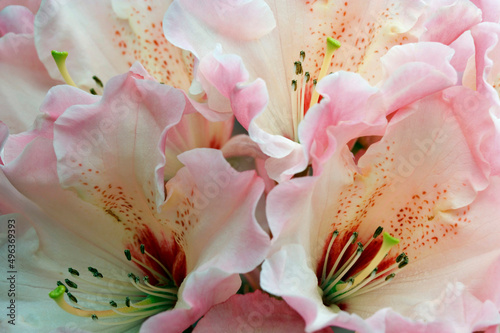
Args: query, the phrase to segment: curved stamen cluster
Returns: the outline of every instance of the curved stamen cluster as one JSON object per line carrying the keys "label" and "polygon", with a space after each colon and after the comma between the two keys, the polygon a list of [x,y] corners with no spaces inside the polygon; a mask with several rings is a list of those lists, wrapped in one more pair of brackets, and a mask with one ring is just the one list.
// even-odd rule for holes
{"label": "curved stamen cluster", "polygon": [[[353,232],[350,238],[345,244],[329,270],[328,269],[329,259],[331,250],[334,243],[339,234],[337,230],[334,231],[328,245],[319,283],[324,303],[330,307],[339,302],[371,291],[379,288],[387,284],[395,277],[396,273],[408,264],[409,258],[404,252],[398,255],[393,264],[379,272],[378,266],[384,259],[392,248],[399,243],[399,240],[384,232],[382,227],[378,227],[371,238],[364,244],[358,241],[356,250],[347,258],[343,258],[349,247],[355,244],[358,236],[358,232]],[[350,273],[355,265],[360,262],[366,262],[362,256],[366,254],[366,250],[381,233],[383,237],[381,245],[378,251],[364,267],[362,270],[354,274]]]}
{"label": "curved stamen cluster", "polygon": [[[64,283],[60,281],[57,282],[58,287],[48,294],[62,309],[71,314],[82,317],[88,317],[103,325],[120,325],[133,324],[157,313],[173,308],[177,300],[178,287],[169,271],[160,261],[145,250],[144,245],[140,246],[141,253],[153,260],[162,268],[163,272],[159,272],[142,261],[132,256],[129,250],[124,251],[128,260],[133,262],[150,272],[158,282],[153,285],[147,275],[140,278],[132,273],[128,273],[128,281],[106,277],[94,267],[88,267],[89,276],[85,277],[77,270],[73,268],[68,269],[72,279],[65,279]],[[63,297],[66,293],[67,299]]]}
{"label": "curved stamen cluster", "polygon": [[294,131],[294,140],[298,142],[298,125],[303,120],[306,110],[311,107],[319,101],[319,95],[314,89],[317,83],[327,74],[334,51],[340,47],[340,42],[328,36],[327,40],[325,54],[318,78],[313,79],[312,95],[311,95],[308,107],[306,109],[306,88],[311,78],[310,72],[304,72],[303,65],[306,56],[305,51],[300,51],[299,60],[294,62],[294,75],[291,84],[291,96],[292,118],[292,124]]}

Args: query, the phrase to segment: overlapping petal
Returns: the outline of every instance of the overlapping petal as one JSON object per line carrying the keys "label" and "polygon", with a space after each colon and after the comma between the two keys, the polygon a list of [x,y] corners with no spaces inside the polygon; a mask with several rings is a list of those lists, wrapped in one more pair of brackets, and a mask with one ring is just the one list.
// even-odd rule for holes
{"label": "overlapping petal", "polygon": [[26,8],[21,6],[9,6],[0,11],[0,70],[3,74],[0,78],[0,93],[3,103],[0,113],[2,121],[8,125],[12,134],[27,130],[38,114],[38,109],[47,91],[53,86],[62,82],[50,78],[45,68],[38,58],[34,44],[33,29],[34,14]]}

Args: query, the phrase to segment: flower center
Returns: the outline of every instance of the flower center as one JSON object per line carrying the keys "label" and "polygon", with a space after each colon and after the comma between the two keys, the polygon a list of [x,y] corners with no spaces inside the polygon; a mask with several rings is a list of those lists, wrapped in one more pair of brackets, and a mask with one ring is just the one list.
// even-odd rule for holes
{"label": "flower center", "polygon": [[145,250],[144,244],[139,249],[144,256],[156,262],[162,270],[162,273],[149,266],[143,261],[133,258],[129,250],[124,251],[128,260],[133,262],[152,274],[157,283],[151,285],[149,276],[145,275],[141,278],[132,273],[128,273],[128,281],[106,277],[94,267],[88,267],[90,277],[81,276],[78,270],[71,268],[67,269],[73,278],[65,280],[65,284],[60,281],[57,282],[58,287],[48,294],[64,311],[77,316],[91,318],[99,324],[104,325],[134,325],[150,316],[173,308],[177,300],[178,287],[168,269],[157,259]]}
{"label": "flower center", "polygon": [[[353,232],[336,257],[334,261],[330,259],[332,248],[339,235],[337,229],[333,232],[329,241],[319,280],[319,290],[322,295],[324,304],[334,309],[338,309],[336,304],[349,298],[363,294],[379,288],[387,284],[395,277],[396,273],[408,264],[409,259],[404,252],[400,254],[395,258],[395,262],[390,264],[379,272],[379,266],[393,247],[399,243],[399,240],[384,232],[382,227],[378,227],[371,238],[364,245],[360,242],[356,243],[358,232]],[[372,251],[374,245],[370,246],[382,233],[382,241],[377,241],[380,245],[378,251]],[[352,249],[352,244],[356,246],[355,250]],[[349,249],[351,253],[349,257],[347,254]]]}
{"label": "flower center", "polygon": [[329,37],[328,36],[326,44],[326,50],[318,78],[313,80],[313,90],[307,109],[306,106],[306,91],[311,77],[309,72],[304,72],[303,67],[303,63],[306,56],[305,51],[300,51],[299,60],[294,62],[294,75],[291,84],[292,93],[291,94],[292,116],[292,120],[294,132],[294,140],[298,143],[298,124],[302,121],[306,111],[319,101],[319,95],[314,88],[319,81],[327,74],[335,50],[340,49],[340,42],[333,38]]}

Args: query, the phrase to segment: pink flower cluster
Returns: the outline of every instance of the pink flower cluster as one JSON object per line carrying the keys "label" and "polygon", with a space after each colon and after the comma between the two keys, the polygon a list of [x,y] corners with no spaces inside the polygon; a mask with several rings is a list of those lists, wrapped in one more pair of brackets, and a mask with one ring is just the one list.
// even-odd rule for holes
{"label": "pink flower cluster", "polygon": [[[0,239],[0,258],[16,272],[15,297],[2,292],[2,301],[17,304],[17,312],[0,320],[1,332],[347,332],[497,332],[500,326],[500,3],[496,0],[295,0],[135,0],[4,0],[0,6],[0,231],[7,236],[7,225],[15,229],[15,254],[6,236]],[[5,291],[12,282],[4,279],[0,284]]]}

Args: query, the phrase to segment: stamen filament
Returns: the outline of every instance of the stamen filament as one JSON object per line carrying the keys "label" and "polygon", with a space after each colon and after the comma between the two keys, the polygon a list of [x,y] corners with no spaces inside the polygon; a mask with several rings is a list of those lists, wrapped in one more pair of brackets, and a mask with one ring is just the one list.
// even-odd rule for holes
{"label": "stamen filament", "polygon": [[341,252],[337,258],[329,273],[327,277],[323,282],[322,287],[324,287],[326,286],[326,282],[330,280],[335,272],[337,267],[340,262],[340,261],[347,249],[357,237],[358,233],[356,232],[354,232],[351,236],[349,240],[345,245]]}
{"label": "stamen filament", "polygon": [[157,263],[164,271],[174,284],[176,284],[176,283],[172,275],[166,267],[157,259],[153,256],[147,251],[144,251],[144,253]]}
{"label": "stamen filament", "polygon": [[326,276],[326,272],[328,260],[330,255],[330,251],[332,246],[335,239],[338,235],[339,234],[338,230],[335,230],[332,234],[332,236],[328,246],[327,251],[324,262],[322,274],[322,281],[324,281]]}

